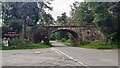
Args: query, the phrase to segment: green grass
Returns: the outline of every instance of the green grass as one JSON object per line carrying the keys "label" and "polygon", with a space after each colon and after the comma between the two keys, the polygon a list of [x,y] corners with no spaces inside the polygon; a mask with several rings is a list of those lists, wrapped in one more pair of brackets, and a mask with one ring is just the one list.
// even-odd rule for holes
{"label": "green grass", "polygon": [[70,42],[66,41],[62,42],[62,43],[67,45],[70,46],[74,46],[83,48],[87,48],[98,49],[115,49],[120,48],[120,45],[113,43],[109,43],[101,41],[94,41],[88,44],[80,45],[71,44]]}
{"label": "green grass", "polygon": [[87,48],[100,49],[115,49],[120,48],[119,46],[115,44],[110,44],[100,45],[92,44],[94,45],[89,44],[83,45],[79,46],[79,47],[83,48]]}
{"label": "green grass", "polygon": [[11,50],[24,49],[35,49],[44,48],[48,48],[52,47],[51,44],[44,44],[40,43],[42,44],[35,44],[25,45],[13,46],[3,47],[5,46],[1,47],[3,46],[0,46],[0,50]]}
{"label": "green grass", "polygon": [[64,43],[64,44],[69,46],[73,45],[69,42],[65,41],[66,42],[61,42]]}
{"label": "green grass", "polygon": [[69,46],[72,46],[72,43],[68,40],[63,41],[61,40],[57,40],[57,42],[59,42]]}
{"label": "green grass", "polygon": [[84,48],[88,48],[101,49],[115,49],[120,48],[120,46],[118,44],[105,42],[103,41],[96,41],[98,40],[91,42],[91,43],[79,46],[80,47]]}

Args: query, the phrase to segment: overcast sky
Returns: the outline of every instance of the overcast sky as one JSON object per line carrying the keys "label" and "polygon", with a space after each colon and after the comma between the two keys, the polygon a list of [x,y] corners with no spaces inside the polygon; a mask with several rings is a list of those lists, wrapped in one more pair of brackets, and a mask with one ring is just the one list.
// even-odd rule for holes
{"label": "overcast sky", "polygon": [[53,7],[53,11],[46,11],[51,14],[56,21],[57,16],[59,16],[64,12],[66,12],[67,16],[69,16],[69,13],[71,10],[70,4],[71,6],[73,2],[74,3],[76,1],[80,2],[84,2],[84,0],[54,0],[51,5]]}

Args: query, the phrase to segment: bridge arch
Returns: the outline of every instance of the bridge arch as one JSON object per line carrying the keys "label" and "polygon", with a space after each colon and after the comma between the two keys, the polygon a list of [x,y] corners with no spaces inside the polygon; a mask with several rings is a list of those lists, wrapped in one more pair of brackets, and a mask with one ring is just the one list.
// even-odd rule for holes
{"label": "bridge arch", "polygon": [[49,31],[48,34],[49,39],[51,35],[57,32],[61,31],[70,32],[68,33],[72,34],[73,38],[73,43],[76,44],[80,44],[80,38],[77,32],[74,31],[70,29],[55,29],[57,30]]}
{"label": "bridge arch", "polygon": [[[73,37],[73,42],[74,44],[78,44],[79,40],[79,35],[74,31],[67,29],[61,29],[53,31],[49,34],[49,38],[51,35],[51,34],[61,31],[63,31],[71,33],[74,38]],[[77,41],[78,41],[78,42],[77,43]]]}
{"label": "bridge arch", "polygon": [[52,34],[56,32],[63,31],[71,33],[73,36],[74,37],[78,37],[78,34],[75,32],[71,30],[65,29],[59,29],[61,30],[56,30],[51,32],[49,35],[50,37],[51,35]]}

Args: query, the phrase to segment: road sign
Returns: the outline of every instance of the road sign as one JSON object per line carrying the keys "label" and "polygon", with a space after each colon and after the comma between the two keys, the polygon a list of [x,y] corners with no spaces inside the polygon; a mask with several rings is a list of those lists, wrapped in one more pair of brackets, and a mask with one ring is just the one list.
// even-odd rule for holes
{"label": "road sign", "polygon": [[15,32],[8,32],[4,33],[4,36],[7,37],[18,37],[19,35],[19,33]]}

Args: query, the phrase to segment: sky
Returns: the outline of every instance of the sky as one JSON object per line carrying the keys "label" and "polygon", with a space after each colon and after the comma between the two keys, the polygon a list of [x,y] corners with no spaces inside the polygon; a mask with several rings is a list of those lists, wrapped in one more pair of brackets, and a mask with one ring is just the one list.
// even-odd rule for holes
{"label": "sky", "polygon": [[69,16],[70,16],[70,13],[71,9],[70,4],[71,6],[73,2],[74,3],[76,1],[80,2],[84,2],[84,0],[55,0],[50,3],[52,3],[51,6],[53,7],[53,11],[48,11],[47,9],[47,13],[50,13],[55,20],[57,19],[57,16],[62,16],[60,15],[64,12],[66,12],[66,15]]}

